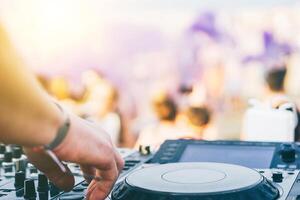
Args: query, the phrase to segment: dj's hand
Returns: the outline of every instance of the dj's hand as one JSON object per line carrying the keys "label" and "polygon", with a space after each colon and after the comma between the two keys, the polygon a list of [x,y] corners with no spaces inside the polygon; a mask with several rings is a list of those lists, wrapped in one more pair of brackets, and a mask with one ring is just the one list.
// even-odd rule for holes
{"label": "dj's hand", "polygon": [[[121,157],[112,143],[109,136],[102,130],[97,127],[92,123],[84,120],[76,116],[71,116],[71,126],[68,134],[64,140],[54,151],[55,155],[61,160],[80,164],[83,172],[86,176],[86,179],[91,182],[88,188],[86,196],[88,200],[100,200],[105,199],[111,190],[123,167],[124,163]],[[37,168],[46,174],[51,181],[59,187],[65,190],[69,190],[72,189],[74,182],[74,178],[68,173],[62,173],[60,169],[51,162],[43,152],[38,153],[33,151],[30,149],[25,149],[29,159]],[[98,177],[95,179],[91,179],[91,177]]]}

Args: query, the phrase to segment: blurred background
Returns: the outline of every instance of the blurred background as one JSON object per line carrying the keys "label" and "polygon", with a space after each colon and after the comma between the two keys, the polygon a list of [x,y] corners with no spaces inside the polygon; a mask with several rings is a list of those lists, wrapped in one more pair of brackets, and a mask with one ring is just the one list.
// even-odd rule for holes
{"label": "blurred background", "polygon": [[[277,103],[289,102],[296,106],[300,104],[300,2],[296,0],[212,0],[206,1],[184,0],[52,0],[0,0],[0,20],[10,34],[12,40],[28,66],[33,70],[41,84],[49,94],[56,98],[68,109],[87,119],[99,124],[110,134],[115,144],[128,147],[137,147],[141,144],[150,144],[157,147],[166,139],[186,138],[207,139],[243,139],[245,114],[249,107],[249,99],[254,99],[263,107],[278,108]],[[294,139],[297,140],[297,132]]]}

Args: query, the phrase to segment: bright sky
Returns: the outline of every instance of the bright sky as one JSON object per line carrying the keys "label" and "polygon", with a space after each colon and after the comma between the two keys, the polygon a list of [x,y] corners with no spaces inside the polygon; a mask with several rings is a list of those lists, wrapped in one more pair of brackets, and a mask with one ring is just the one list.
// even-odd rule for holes
{"label": "bright sky", "polygon": [[107,43],[107,30],[114,30],[114,26],[122,23],[135,25],[134,30],[139,29],[144,31],[155,27],[170,37],[175,34],[179,34],[192,22],[199,11],[207,9],[234,9],[238,7],[238,11],[242,9],[271,7],[280,5],[293,6],[297,5],[298,0],[0,0],[0,21],[4,22],[11,36],[14,40],[32,66],[42,66],[46,64],[60,68],[61,63],[70,66],[76,63],[87,63],[87,60],[93,60],[104,54],[114,54],[110,51],[111,43]]}

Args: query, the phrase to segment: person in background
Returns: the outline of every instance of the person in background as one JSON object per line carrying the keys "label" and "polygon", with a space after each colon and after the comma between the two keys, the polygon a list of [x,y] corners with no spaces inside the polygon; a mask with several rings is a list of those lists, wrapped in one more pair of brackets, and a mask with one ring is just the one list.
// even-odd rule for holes
{"label": "person in background", "polygon": [[287,71],[286,67],[279,67],[281,68],[276,68],[271,70],[267,72],[266,77],[266,99],[268,102],[272,107],[276,107],[278,103],[278,102],[285,101],[291,101],[286,93],[284,85],[285,85],[285,80],[287,72]]}
{"label": "person in background", "polygon": [[211,118],[211,113],[209,109],[203,106],[203,107],[197,106],[199,107],[191,106],[186,110],[186,111],[183,118],[181,118],[183,121],[182,125],[184,126],[183,137],[189,139],[187,138],[194,139],[204,139],[204,135],[207,128],[210,122]]}
{"label": "person in background", "polygon": [[157,149],[165,140],[170,139],[176,139],[180,138],[181,130],[177,127],[176,122],[177,112],[177,108],[176,104],[173,99],[166,94],[162,93],[155,96],[152,103],[152,106],[158,120],[158,122],[153,125],[146,127],[142,130],[136,143],[136,147],[139,147],[141,145],[147,146],[151,146],[153,149]]}
{"label": "person in background", "polygon": [[114,144],[119,145],[122,131],[122,125],[121,115],[118,110],[118,98],[119,98],[117,90],[111,85],[107,85],[107,86],[104,91],[105,91],[105,96],[104,94],[100,100],[99,98],[98,106],[94,108],[99,110],[94,114],[86,119],[91,120],[98,124],[110,135]]}
{"label": "person in background", "polygon": [[59,105],[52,100],[40,86],[32,73],[26,69],[24,64],[13,47],[4,29],[0,26],[0,97],[0,142],[8,144],[15,144],[23,146],[30,162],[36,166],[39,170],[47,175],[50,181],[63,190],[70,191],[74,185],[74,177],[70,174],[68,169],[62,169],[55,157],[62,161],[78,163],[90,184],[86,193],[86,199],[91,200],[103,200],[107,197],[124,165],[124,162],[112,143],[109,137],[106,133],[90,122],[86,121],[71,113],[67,112]]}
{"label": "person in background", "polygon": [[[296,108],[296,104],[289,98],[285,90],[285,82],[287,73],[287,69],[284,65],[283,67],[273,69],[268,72],[266,76],[267,92],[267,98],[266,96],[267,101],[273,108],[277,108],[281,105],[285,103],[291,103],[295,105]],[[295,129],[295,141],[300,141],[300,114],[298,109],[295,117],[298,122],[297,125]]]}
{"label": "person in background", "polygon": [[109,134],[112,139],[113,143],[119,147],[132,147],[134,138],[130,133],[125,125],[124,121],[126,120],[122,115],[119,108],[119,94],[117,88],[112,85],[109,81],[105,79],[103,75],[95,70],[89,70],[84,72],[82,76],[82,83],[86,89],[86,93],[84,102],[80,106],[80,115],[87,119],[95,122],[103,128]]}

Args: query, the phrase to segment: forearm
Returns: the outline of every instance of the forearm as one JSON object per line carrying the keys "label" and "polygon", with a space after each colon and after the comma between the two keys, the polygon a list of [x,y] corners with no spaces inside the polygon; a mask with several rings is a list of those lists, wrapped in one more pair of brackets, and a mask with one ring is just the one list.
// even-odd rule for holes
{"label": "forearm", "polygon": [[0,27],[0,141],[7,143],[14,143],[26,146],[33,146],[46,144],[51,142],[55,137],[57,129],[63,122],[63,118],[61,113],[42,90],[32,74],[26,68],[19,57],[14,50],[1,26]]}

